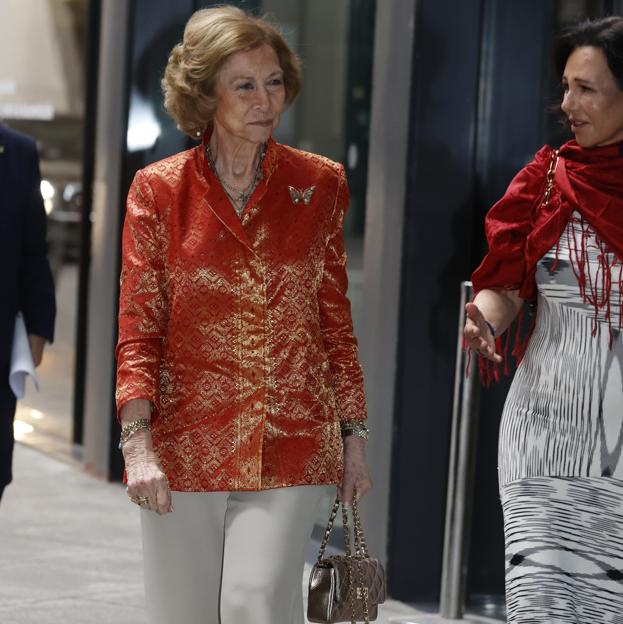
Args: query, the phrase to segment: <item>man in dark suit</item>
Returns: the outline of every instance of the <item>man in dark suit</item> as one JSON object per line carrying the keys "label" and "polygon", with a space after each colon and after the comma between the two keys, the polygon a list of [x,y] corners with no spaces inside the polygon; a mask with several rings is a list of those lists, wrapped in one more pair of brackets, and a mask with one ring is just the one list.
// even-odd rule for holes
{"label": "man in dark suit", "polygon": [[2,278],[0,282],[0,499],[4,489],[12,479],[13,423],[16,405],[16,399],[9,386],[8,380],[10,359],[16,315],[19,310],[23,313],[34,363],[38,365],[41,360],[45,342],[53,340],[54,320],[56,311],[53,280],[47,258],[46,239],[46,216],[40,191],[40,177],[38,156],[35,142],[30,138],[0,124],[0,274]]}

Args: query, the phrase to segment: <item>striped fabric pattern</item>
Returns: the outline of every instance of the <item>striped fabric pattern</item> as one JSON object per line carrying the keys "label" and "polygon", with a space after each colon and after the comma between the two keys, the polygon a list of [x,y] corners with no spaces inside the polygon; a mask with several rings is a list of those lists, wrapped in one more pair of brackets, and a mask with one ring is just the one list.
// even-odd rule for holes
{"label": "striped fabric pattern", "polygon": [[507,613],[509,622],[565,624],[573,622],[623,624],[623,481],[607,478],[541,477],[516,481],[502,488],[502,502],[505,520]]}
{"label": "striped fabric pattern", "polygon": [[619,330],[620,294],[614,285],[611,294],[610,323],[603,310],[595,316],[595,308],[582,299],[578,285],[580,253],[588,268],[589,283],[598,297],[604,293],[603,254],[615,277],[622,266],[612,254],[608,254],[590,226],[575,213],[556,247],[543,257],[537,270],[538,306],[535,332],[509,392],[502,417],[499,445],[499,479],[505,521],[507,608],[510,624],[542,623],[623,623],[623,464],[621,457],[623,442],[623,342]]}

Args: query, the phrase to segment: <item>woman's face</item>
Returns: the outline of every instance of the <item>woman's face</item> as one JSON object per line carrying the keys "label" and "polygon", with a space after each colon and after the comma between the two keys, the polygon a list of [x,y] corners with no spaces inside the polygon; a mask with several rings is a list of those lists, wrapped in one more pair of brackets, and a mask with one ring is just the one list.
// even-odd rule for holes
{"label": "woman's face", "polygon": [[562,109],[569,120],[571,128],[579,145],[586,148],[595,147],[623,141],[623,94],[608,66],[605,55],[599,48],[584,46],[574,50],[568,58],[562,79],[564,90]]}
{"label": "woman's face", "polygon": [[215,92],[217,100],[214,122],[218,128],[233,137],[257,144],[266,142],[279,123],[281,114],[284,108],[286,96],[283,75],[276,52],[271,46],[265,44],[257,48],[232,54],[224,63],[217,76]]}

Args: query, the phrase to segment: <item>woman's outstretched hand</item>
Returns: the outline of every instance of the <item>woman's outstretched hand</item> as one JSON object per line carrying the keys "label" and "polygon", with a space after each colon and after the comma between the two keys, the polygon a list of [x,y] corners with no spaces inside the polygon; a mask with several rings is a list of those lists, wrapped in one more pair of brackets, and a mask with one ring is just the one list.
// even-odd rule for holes
{"label": "woman's outstretched hand", "polygon": [[476,304],[472,303],[467,303],[465,307],[466,313],[466,320],[464,330],[464,337],[469,348],[484,357],[496,363],[501,363],[503,359],[496,351],[495,338],[486,322],[482,313]]}

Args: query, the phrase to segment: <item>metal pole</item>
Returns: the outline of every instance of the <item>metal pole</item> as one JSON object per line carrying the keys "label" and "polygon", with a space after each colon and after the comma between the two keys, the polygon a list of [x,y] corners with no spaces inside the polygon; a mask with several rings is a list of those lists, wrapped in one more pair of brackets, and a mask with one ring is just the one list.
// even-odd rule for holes
{"label": "metal pole", "polygon": [[462,619],[464,607],[469,543],[473,502],[473,488],[477,431],[477,420],[479,391],[477,363],[473,360],[467,376],[465,376],[466,354],[463,349],[463,329],[465,321],[465,304],[471,299],[472,291],[471,282],[461,282],[461,306],[459,317],[453,405],[452,426],[449,459],[449,465],[440,604],[440,616],[451,619]]}

